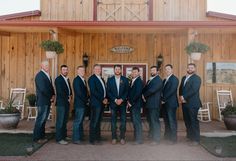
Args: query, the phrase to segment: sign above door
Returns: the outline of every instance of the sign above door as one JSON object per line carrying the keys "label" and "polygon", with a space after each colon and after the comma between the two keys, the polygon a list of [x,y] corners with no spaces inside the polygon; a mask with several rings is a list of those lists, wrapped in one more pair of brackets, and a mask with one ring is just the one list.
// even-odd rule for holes
{"label": "sign above door", "polygon": [[133,52],[134,50],[135,49],[127,45],[119,45],[121,46],[116,46],[110,49],[110,51],[115,52],[113,53],[126,54]]}

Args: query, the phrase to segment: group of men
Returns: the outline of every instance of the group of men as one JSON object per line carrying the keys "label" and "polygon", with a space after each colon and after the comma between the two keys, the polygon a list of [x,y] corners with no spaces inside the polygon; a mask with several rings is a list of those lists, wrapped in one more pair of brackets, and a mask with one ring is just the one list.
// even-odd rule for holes
{"label": "group of men", "polygon": [[[195,74],[196,68],[195,64],[188,64],[187,73],[182,79],[179,89],[179,100],[177,94],[179,82],[178,79],[173,73],[173,66],[168,63],[165,67],[166,78],[162,81],[159,75],[157,66],[152,66],[150,69],[151,78],[144,84],[140,76],[140,69],[133,66],[131,74],[132,79],[129,81],[127,77],[122,76],[122,65],[114,65],[114,75],[108,79],[106,84],[101,75],[101,67],[98,63],[93,66],[93,73],[88,79],[88,85],[85,79],[85,69],[82,65],[77,67],[77,76],[75,77],[71,86],[68,76],[68,68],[65,64],[61,66],[61,74],[55,80],[55,86],[56,92],[54,92],[53,83],[49,74],[49,65],[48,61],[43,61],[41,65],[41,69],[35,78],[37,101],[38,115],[35,123],[33,139],[35,142],[42,143],[46,142],[45,135],[45,125],[50,109],[51,103],[56,102],[56,142],[64,145],[68,144],[69,137],[67,135],[67,124],[69,115],[70,103],[72,99],[72,88],[74,92],[74,107],[75,117],[73,123],[73,128],[72,143],[81,145],[84,140],[84,133],[83,124],[86,108],[89,102],[90,111],[89,140],[90,144],[101,144],[101,123],[104,107],[109,106],[111,113],[111,128],[112,138],[111,143],[116,145],[119,141],[123,146],[126,142],[125,134],[126,132],[126,113],[127,107],[130,111],[134,129],[134,144],[143,144],[141,112],[141,108],[145,107],[147,111],[147,120],[149,124],[149,136],[152,145],[156,145],[160,143],[161,134],[159,116],[160,118],[160,110],[162,107],[165,129],[164,138],[168,140],[173,144],[177,142],[177,128],[176,111],[179,105],[178,100],[182,103],[183,113],[187,133],[187,137],[192,144],[198,144],[200,137],[199,123],[197,117],[198,110],[201,106],[201,102],[199,96],[199,91],[201,84],[201,80],[199,76]],[[117,119],[118,115],[120,119],[119,138],[117,135]]]}

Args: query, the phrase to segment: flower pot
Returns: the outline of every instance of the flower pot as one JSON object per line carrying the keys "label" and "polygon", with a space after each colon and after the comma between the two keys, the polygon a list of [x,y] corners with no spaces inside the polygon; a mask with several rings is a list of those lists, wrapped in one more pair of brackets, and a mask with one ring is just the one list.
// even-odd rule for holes
{"label": "flower pot", "polygon": [[56,52],[54,51],[46,51],[46,56],[48,59],[52,59],[56,57]]}
{"label": "flower pot", "polygon": [[193,54],[192,52],[190,56],[192,60],[200,60],[201,58],[201,54],[203,53],[198,52],[194,52]]}
{"label": "flower pot", "polygon": [[227,115],[229,116],[224,116],[224,121],[225,125],[228,130],[235,130],[236,132],[236,115]]}
{"label": "flower pot", "polygon": [[8,129],[16,129],[18,124],[20,120],[20,113],[14,113],[10,114],[0,114],[0,124],[1,124],[3,128]]}

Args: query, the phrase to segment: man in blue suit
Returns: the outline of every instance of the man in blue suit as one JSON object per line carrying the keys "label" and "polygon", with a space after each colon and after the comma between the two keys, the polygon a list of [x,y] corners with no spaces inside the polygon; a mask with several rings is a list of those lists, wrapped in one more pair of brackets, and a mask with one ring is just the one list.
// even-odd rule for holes
{"label": "man in blue suit", "polygon": [[116,144],[117,140],[117,136],[116,131],[117,127],[117,113],[119,110],[120,116],[120,142],[123,146],[125,143],[126,121],[126,113],[127,99],[129,87],[129,83],[127,78],[121,75],[121,65],[114,65],[114,73],[115,75],[109,78],[108,77],[107,86],[107,93],[110,105],[111,113],[111,122],[112,140],[112,144]]}
{"label": "man in blue suit", "polygon": [[141,114],[142,102],[142,98],[143,82],[140,77],[139,69],[138,67],[134,67],[133,66],[131,76],[132,74],[132,79],[130,88],[128,96],[128,105],[131,110],[132,119],[133,123],[135,140],[135,144],[141,144],[143,143],[142,128]]}
{"label": "man in blue suit", "polygon": [[54,102],[55,96],[54,89],[52,83],[52,81],[49,74],[49,62],[47,61],[43,61],[41,64],[41,69],[37,74],[35,78],[36,94],[36,102],[38,113],[35,124],[33,134],[33,141],[34,141],[41,144],[42,143],[44,143],[48,140],[46,139],[45,138],[45,126],[50,110],[51,103]]}
{"label": "man in blue suit", "polygon": [[89,138],[90,144],[94,145],[95,144],[97,143],[100,144],[101,138],[101,131],[100,129],[103,112],[103,110],[108,101],[106,97],[106,89],[104,80],[101,77],[101,67],[99,64],[95,64],[93,68],[93,73],[95,73],[91,76],[90,77],[88,81],[90,92],[90,107],[91,111],[90,124]]}
{"label": "man in blue suit", "polygon": [[177,77],[173,74],[173,67],[171,64],[167,64],[165,67],[166,78],[163,80],[162,99],[162,103],[163,115],[165,126],[165,132],[164,134],[165,138],[171,141],[170,143],[173,144],[175,144],[177,140],[177,128],[176,111],[178,107],[178,102],[177,91],[179,82]]}
{"label": "man in blue suit", "polygon": [[160,111],[161,99],[162,85],[162,81],[158,74],[158,71],[157,66],[152,66],[150,71],[151,75],[151,77],[144,87],[143,92],[144,100],[146,104],[146,108],[148,108],[149,126],[151,128],[151,132],[152,140],[151,145],[155,145],[159,144],[160,140],[160,123],[159,119]]}
{"label": "man in blue suit", "polygon": [[85,69],[84,66],[78,66],[77,69],[77,76],[74,80],[73,82],[74,96],[74,103],[75,117],[73,125],[73,137],[72,137],[74,145],[75,144],[81,144],[81,142],[83,139],[84,135],[83,128],[83,124],[84,116],[86,108],[88,101],[88,93],[87,84],[84,77],[85,73]]}
{"label": "man in blue suit", "polygon": [[65,140],[69,140],[69,138],[67,136],[67,124],[69,116],[70,103],[72,95],[72,91],[69,79],[67,76],[68,76],[68,69],[67,65],[61,65],[61,74],[55,79],[56,95],[56,138],[57,143],[64,145],[66,145],[69,143]]}
{"label": "man in blue suit", "polygon": [[187,131],[187,137],[191,142],[190,146],[191,145],[198,145],[200,140],[200,135],[199,122],[197,117],[199,108],[202,106],[199,94],[199,92],[201,84],[201,79],[196,73],[195,75],[196,69],[196,65],[192,63],[189,63],[187,69],[187,75],[182,78],[181,83],[179,90],[180,102],[181,100],[184,120]]}

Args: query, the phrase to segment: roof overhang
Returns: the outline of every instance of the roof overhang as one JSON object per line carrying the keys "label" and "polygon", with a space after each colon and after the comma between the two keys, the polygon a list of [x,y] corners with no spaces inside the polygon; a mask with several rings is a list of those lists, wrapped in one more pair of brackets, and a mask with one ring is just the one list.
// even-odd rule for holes
{"label": "roof overhang", "polygon": [[128,22],[120,21],[113,22],[115,21],[59,21],[20,21],[9,20],[5,21],[0,21],[0,31],[5,32],[48,32],[49,29],[56,28],[64,29],[69,31],[80,32],[152,32],[150,33],[157,32],[171,32],[182,31],[190,28],[199,30],[203,32],[231,32],[236,33],[236,21],[134,21]]}

